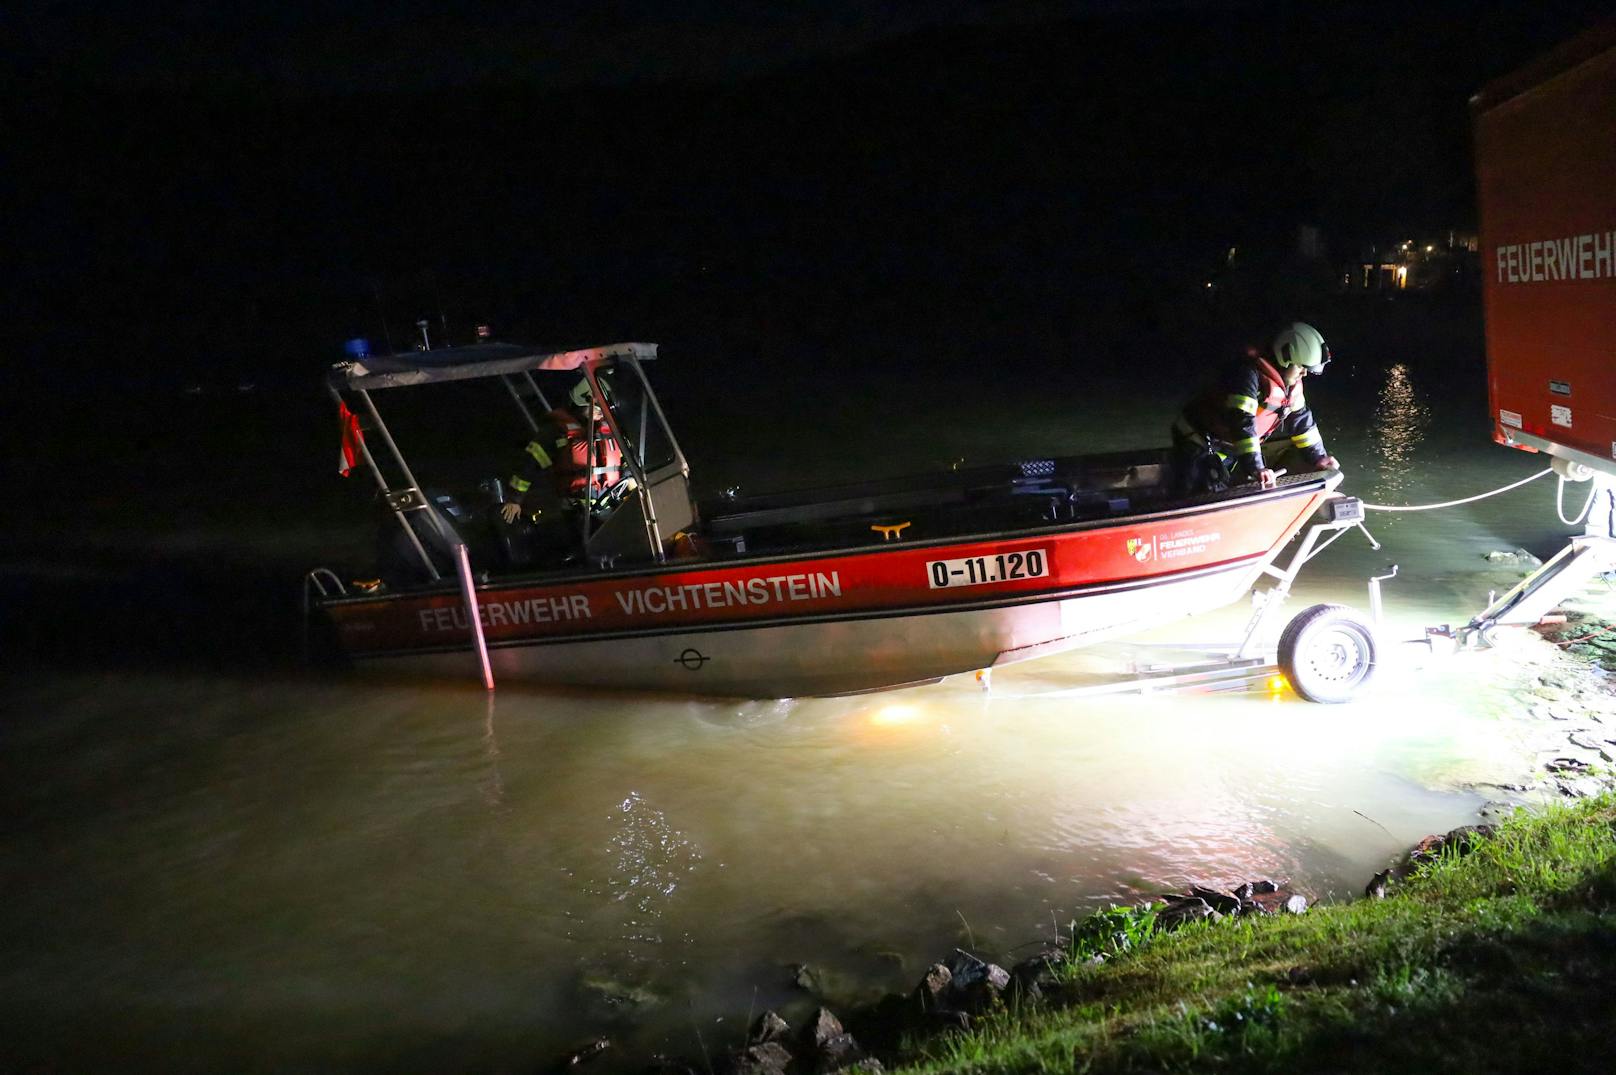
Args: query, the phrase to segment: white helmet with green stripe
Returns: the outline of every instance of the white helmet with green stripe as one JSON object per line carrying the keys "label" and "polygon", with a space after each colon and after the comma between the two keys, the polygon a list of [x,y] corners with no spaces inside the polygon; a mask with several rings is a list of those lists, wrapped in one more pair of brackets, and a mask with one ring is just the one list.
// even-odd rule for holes
{"label": "white helmet with green stripe", "polygon": [[1281,330],[1276,336],[1273,343],[1273,353],[1276,364],[1281,368],[1300,367],[1313,374],[1319,373],[1331,357],[1321,333],[1310,325],[1300,322],[1295,322]]}
{"label": "white helmet with green stripe", "polygon": [[[570,391],[569,397],[574,406],[579,409],[583,409],[593,401],[594,391],[588,376],[581,376]],[[610,402],[612,395],[608,383],[603,375],[597,373],[596,380],[600,385],[602,395],[605,401]]]}

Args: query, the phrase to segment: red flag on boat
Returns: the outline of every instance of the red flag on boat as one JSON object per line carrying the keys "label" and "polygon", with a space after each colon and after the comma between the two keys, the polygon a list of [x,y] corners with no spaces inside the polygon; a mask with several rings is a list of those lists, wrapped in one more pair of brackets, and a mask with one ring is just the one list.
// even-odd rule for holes
{"label": "red flag on boat", "polygon": [[362,433],[358,418],[346,405],[345,401],[339,401],[339,421],[341,425],[341,444],[339,464],[339,473],[346,478],[361,457]]}

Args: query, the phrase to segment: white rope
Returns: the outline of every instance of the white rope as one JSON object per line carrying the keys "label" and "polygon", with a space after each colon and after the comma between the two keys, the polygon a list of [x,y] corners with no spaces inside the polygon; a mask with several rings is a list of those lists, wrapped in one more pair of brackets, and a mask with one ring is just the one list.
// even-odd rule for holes
{"label": "white rope", "polygon": [[1561,476],[1557,485],[1556,502],[1557,514],[1563,524],[1570,526],[1580,525],[1588,515],[1599,488],[1597,484],[1590,482],[1590,491],[1583,507],[1577,514],[1575,518],[1569,519],[1565,517],[1563,506],[1563,496],[1566,483],[1566,478]]}
{"label": "white rope", "polygon": [[1491,491],[1460,499],[1433,504],[1401,506],[1390,506],[1364,503],[1363,507],[1367,510],[1393,512],[1408,512],[1434,510],[1462,505],[1505,493],[1551,473],[1553,468],[1547,468],[1528,477]]}

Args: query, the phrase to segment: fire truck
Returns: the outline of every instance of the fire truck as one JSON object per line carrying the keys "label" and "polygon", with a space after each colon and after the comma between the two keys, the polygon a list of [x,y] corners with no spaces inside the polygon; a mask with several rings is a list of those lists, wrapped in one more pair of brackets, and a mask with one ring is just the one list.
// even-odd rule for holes
{"label": "fire truck", "polygon": [[1545,455],[1559,478],[1561,521],[1584,528],[1558,555],[1475,618],[1469,628],[1482,634],[1498,623],[1532,623],[1596,575],[1616,569],[1616,319],[1616,19],[1571,40],[1535,62],[1485,87],[1471,101],[1476,153],[1489,395],[1494,440],[1511,448]]}

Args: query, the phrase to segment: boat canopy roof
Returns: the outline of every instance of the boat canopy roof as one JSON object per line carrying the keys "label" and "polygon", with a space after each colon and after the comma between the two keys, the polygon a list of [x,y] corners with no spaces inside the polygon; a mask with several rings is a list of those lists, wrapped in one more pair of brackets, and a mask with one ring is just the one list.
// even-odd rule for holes
{"label": "boat canopy roof", "polygon": [[491,343],[372,357],[334,365],[328,377],[333,387],[364,390],[410,386],[543,371],[564,372],[618,358],[632,358],[642,361],[656,358],[657,344],[622,343],[562,352],[544,352],[513,344]]}

